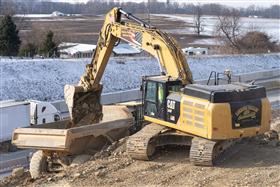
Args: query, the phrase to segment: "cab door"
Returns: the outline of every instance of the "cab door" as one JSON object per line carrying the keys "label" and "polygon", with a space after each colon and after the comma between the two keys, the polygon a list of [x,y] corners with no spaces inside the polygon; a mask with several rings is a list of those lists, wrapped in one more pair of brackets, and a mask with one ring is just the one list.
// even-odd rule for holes
{"label": "cab door", "polygon": [[166,103],[165,100],[166,102],[165,84],[160,82],[151,81],[147,81],[146,84],[145,90],[144,105],[144,114],[148,116],[156,118],[165,120],[166,116],[166,106],[165,108]]}

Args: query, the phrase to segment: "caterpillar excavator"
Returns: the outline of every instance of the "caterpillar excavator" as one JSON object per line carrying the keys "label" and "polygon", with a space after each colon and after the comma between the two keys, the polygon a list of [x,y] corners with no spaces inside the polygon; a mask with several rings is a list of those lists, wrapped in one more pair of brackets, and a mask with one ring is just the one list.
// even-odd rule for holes
{"label": "caterpillar excavator", "polygon": [[138,47],[155,57],[158,61],[161,71],[159,76],[143,76],[142,83],[143,98],[142,99],[144,120],[149,123],[139,131],[128,138],[127,145],[127,151],[134,159],[147,160],[152,159],[157,147],[169,144],[184,145],[190,145],[190,162],[196,165],[213,166],[223,151],[239,138],[254,136],[261,134],[269,130],[270,114],[270,107],[265,88],[257,85],[234,83],[219,85],[203,85],[195,84],[184,54],[178,44],[172,37],[131,14],[124,11],[120,8],[113,8],[106,16],[99,38],[96,50],[91,63],[86,66],[86,72],[81,78],[78,85],[65,85],[65,98],[70,110],[73,126],[99,122],[102,118],[102,106],[100,102],[100,95],[102,91],[101,79],[114,46],[121,40]]}

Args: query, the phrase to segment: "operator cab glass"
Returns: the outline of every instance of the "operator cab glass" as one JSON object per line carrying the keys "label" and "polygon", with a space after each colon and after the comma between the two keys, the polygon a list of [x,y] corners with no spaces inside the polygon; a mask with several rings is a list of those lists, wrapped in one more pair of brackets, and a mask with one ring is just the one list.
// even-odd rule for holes
{"label": "operator cab glass", "polygon": [[157,83],[155,82],[147,82],[146,89],[146,104],[147,102],[146,109],[147,113],[151,116],[155,116],[157,112],[156,100],[157,96],[156,97],[157,89]]}
{"label": "operator cab glass", "polygon": [[151,77],[145,77],[143,80],[144,95],[143,99],[144,109],[144,115],[155,118],[166,120],[166,99],[169,94],[173,92],[179,92],[182,87],[181,82],[182,81],[176,80],[172,80],[172,79],[165,76],[155,76]]}

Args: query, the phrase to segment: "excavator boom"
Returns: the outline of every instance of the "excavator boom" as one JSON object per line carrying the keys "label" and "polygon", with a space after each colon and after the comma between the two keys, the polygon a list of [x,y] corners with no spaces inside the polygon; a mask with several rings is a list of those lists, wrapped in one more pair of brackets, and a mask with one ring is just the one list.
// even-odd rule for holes
{"label": "excavator boom", "polygon": [[[100,96],[102,89],[100,82],[108,62],[114,46],[121,40],[144,50],[149,53],[157,59],[160,65],[161,73],[165,75],[181,81],[183,85],[185,85],[193,83],[192,74],[189,68],[184,55],[181,49],[173,38],[169,36],[165,33],[153,27],[142,20],[126,12],[119,8],[114,8],[106,15],[104,23],[100,33],[96,49],[92,59],[91,63],[86,66],[86,72],[81,78],[79,84],[75,86],[71,85],[65,85],[65,97],[67,105],[68,105],[72,121],[72,125],[83,125],[89,123],[98,123],[102,118],[102,106],[100,103]],[[130,22],[121,19],[122,15],[134,22]]]}

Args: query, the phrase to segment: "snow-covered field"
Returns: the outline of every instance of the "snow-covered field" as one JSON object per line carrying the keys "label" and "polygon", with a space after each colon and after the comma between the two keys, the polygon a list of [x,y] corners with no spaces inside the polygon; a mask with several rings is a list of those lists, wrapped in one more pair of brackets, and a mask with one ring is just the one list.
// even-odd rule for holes
{"label": "snow-covered field", "polygon": [[[279,31],[280,23],[280,19],[276,19],[254,18],[250,18],[242,17],[241,20],[241,24],[242,32],[246,32],[254,30],[259,31],[265,32],[275,40],[279,42],[280,42],[280,29]],[[216,26],[218,22],[218,21],[217,17],[213,16],[203,16],[202,19],[203,30],[201,34],[212,36],[214,34]],[[152,15],[166,17],[167,19],[174,20],[179,20],[185,22],[187,25],[194,26],[194,17],[191,15],[178,15],[158,14],[154,14]],[[184,29],[172,29],[168,30],[169,32],[174,33],[185,33],[187,34],[194,33],[194,29],[191,27],[187,27]]]}
{"label": "snow-covered field", "polygon": [[29,21],[33,21],[40,22],[40,21],[45,22],[51,22],[58,21],[56,22],[74,21],[84,21],[88,19],[82,18],[80,17],[83,15],[79,14],[65,14],[58,12],[54,12],[51,14],[15,14],[14,17],[29,18]]}
{"label": "snow-covered field", "polygon": [[[48,18],[57,17],[56,15],[52,14],[15,14],[14,17],[18,17],[33,18]],[[63,16],[81,16],[81,14],[66,14]]]}
{"label": "snow-covered field", "polygon": [[[80,77],[83,73],[86,64],[90,62],[90,59],[6,59],[0,58],[0,100],[11,99],[27,99],[50,100],[63,99],[63,88],[65,84],[74,84],[78,82]],[[259,55],[225,56],[208,56],[192,58],[187,59],[193,73],[194,79],[206,79],[211,71],[219,71],[221,72],[228,68],[232,70],[234,74],[272,69],[280,67],[280,53],[275,54]],[[104,87],[103,92],[111,92],[121,90],[127,90],[135,88],[138,88],[141,83],[141,76],[146,75],[154,75],[159,73],[158,65],[155,59],[144,57],[128,58],[111,58],[102,80]],[[119,62],[126,62],[123,64]]]}

